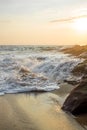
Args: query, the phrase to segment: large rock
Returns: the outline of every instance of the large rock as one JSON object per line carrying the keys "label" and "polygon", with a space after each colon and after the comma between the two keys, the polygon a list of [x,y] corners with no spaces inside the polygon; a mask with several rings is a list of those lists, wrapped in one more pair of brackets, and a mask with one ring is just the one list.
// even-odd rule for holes
{"label": "large rock", "polygon": [[72,90],[70,94],[65,101],[62,107],[62,109],[75,115],[82,114],[83,113],[87,113],[87,80],[86,76],[85,76],[77,87]]}

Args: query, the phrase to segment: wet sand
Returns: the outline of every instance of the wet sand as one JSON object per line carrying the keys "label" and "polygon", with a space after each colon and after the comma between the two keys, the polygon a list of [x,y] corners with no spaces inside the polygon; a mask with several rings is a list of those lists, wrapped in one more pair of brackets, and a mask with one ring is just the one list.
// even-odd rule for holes
{"label": "wet sand", "polygon": [[[69,90],[67,86],[65,91],[63,88],[63,86],[62,85],[61,90],[58,90],[51,92],[47,93],[43,93],[19,94],[8,94],[4,96],[0,96],[0,130],[85,130],[84,127],[84,122],[82,127],[81,125],[82,125],[80,120],[81,118],[80,116],[76,121],[76,117],[75,119],[70,115],[66,113],[61,110],[61,106],[64,100],[64,99],[70,90]],[[62,88],[65,92],[65,94],[62,90]],[[83,118],[82,120],[84,120],[84,115]]]}

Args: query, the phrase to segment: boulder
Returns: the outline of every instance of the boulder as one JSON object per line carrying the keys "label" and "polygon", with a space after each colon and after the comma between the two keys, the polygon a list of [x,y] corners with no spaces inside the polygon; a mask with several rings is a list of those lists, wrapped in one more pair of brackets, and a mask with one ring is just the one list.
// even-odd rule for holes
{"label": "boulder", "polygon": [[87,113],[87,80],[86,76],[84,77],[83,78],[81,82],[80,82],[78,86],[73,89],[70,94],[66,99],[62,107],[63,110],[71,113],[74,115],[82,114],[83,113]]}

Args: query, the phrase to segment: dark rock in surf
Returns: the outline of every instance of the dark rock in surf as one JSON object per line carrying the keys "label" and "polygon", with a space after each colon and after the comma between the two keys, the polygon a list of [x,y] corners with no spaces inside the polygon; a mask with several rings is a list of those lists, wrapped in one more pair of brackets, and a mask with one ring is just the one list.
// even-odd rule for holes
{"label": "dark rock in surf", "polygon": [[82,114],[83,113],[87,113],[87,80],[86,76],[85,76],[77,87],[72,90],[70,94],[65,101],[62,107],[63,110],[71,113],[74,115]]}
{"label": "dark rock in surf", "polygon": [[76,85],[80,82],[78,80],[74,81],[76,80],[66,80],[68,79],[64,80],[64,82],[65,82],[72,85]]}

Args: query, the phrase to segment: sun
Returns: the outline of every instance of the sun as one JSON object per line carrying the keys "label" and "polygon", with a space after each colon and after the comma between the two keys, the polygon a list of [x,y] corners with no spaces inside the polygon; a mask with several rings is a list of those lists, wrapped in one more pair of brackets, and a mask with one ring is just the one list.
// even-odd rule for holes
{"label": "sun", "polygon": [[75,19],[73,23],[73,26],[75,30],[82,32],[86,32],[87,30],[87,18],[78,18],[80,19]]}

